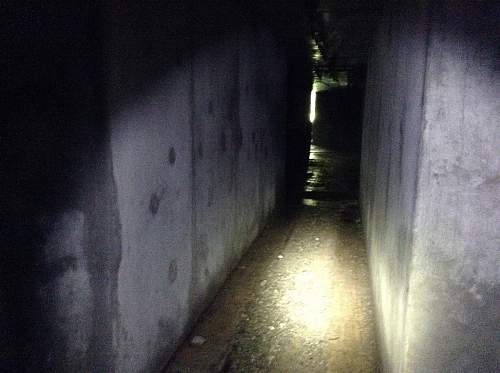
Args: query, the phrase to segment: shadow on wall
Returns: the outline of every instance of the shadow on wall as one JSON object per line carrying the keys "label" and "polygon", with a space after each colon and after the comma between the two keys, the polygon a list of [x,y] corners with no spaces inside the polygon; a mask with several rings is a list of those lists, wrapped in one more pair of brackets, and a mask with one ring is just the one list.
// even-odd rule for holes
{"label": "shadow on wall", "polygon": [[[98,36],[99,24],[98,10],[90,4],[69,7],[49,2],[36,11],[11,6],[5,34],[6,68],[2,70],[2,94],[8,107],[1,130],[2,146],[0,169],[2,176],[2,228],[2,256],[0,272],[1,290],[1,367],[3,371],[42,370],[49,369],[52,347],[62,348],[75,336],[62,334],[56,325],[70,315],[72,301],[78,301],[79,294],[70,295],[61,302],[60,282],[65,276],[72,286],[83,276],[88,276],[95,292],[109,293],[113,268],[119,263],[119,251],[113,238],[116,233],[116,211],[113,206],[113,183],[110,177],[109,151],[107,147],[108,132],[104,124],[104,107],[101,72],[101,43]],[[82,322],[81,329],[100,327],[99,336],[92,332],[88,336],[98,348],[98,337],[107,338],[111,326],[110,309],[94,294],[94,307]],[[106,252],[95,250],[99,246],[110,248]],[[85,232],[94,231],[92,238]],[[99,268],[91,263],[99,261]],[[65,290],[72,292],[71,286]]]}

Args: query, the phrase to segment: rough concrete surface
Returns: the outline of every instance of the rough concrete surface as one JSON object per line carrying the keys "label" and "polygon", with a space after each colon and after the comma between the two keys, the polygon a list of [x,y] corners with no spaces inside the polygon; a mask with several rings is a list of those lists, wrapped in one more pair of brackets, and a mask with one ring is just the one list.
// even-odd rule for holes
{"label": "rough concrete surface", "polygon": [[452,2],[444,2],[431,13],[424,110],[424,122],[417,197],[413,267],[409,287],[408,331],[409,335],[406,367],[407,371],[467,371],[488,372],[497,371],[500,366],[499,312],[500,292],[500,128],[500,78],[499,61],[500,43],[500,4],[467,2],[459,8]]}
{"label": "rough concrete surface", "polygon": [[404,2],[387,6],[377,34],[369,66],[364,123],[361,190],[363,215],[375,297],[380,342],[385,371],[393,372],[490,372],[498,370],[499,343],[498,338],[499,260],[499,216],[498,205],[500,192],[498,151],[500,144],[498,121],[500,110],[498,103],[500,78],[498,67],[498,18],[500,7],[492,2]]}

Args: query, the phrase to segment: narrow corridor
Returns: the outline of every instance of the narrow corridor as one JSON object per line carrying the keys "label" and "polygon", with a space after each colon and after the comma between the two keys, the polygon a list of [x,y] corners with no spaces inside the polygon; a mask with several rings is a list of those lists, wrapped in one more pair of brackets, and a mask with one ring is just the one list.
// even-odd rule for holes
{"label": "narrow corridor", "polygon": [[257,0],[48,2],[7,1],[3,9],[4,68],[0,69],[4,106],[0,137],[0,372],[68,373],[251,372],[500,373],[500,104],[500,1]]}
{"label": "narrow corridor", "polygon": [[379,371],[366,253],[362,239],[357,200],[357,158],[335,154],[323,148],[312,146],[307,181],[302,205],[293,209],[287,218],[277,218],[254,243],[195,328],[192,334],[176,354],[165,372],[371,372]]}

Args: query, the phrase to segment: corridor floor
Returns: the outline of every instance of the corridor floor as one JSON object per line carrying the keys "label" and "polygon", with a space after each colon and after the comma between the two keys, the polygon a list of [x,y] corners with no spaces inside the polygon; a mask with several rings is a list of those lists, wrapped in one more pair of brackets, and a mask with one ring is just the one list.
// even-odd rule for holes
{"label": "corridor floor", "polygon": [[292,210],[288,217],[279,219],[271,223],[254,243],[195,327],[192,334],[177,352],[164,372],[378,372],[379,368],[366,255],[362,239],[356,195],[357,176],[356,159],[313,146],[311,150],[309,172],[302,205]]}

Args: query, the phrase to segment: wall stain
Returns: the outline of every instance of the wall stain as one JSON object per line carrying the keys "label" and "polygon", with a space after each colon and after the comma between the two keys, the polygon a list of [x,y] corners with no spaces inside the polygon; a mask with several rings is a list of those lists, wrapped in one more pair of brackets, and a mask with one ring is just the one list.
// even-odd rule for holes
{"label": "wall stain", "polygon": [[149,210],[154,217],[157,213],[159,209],[160,205],[160,203],[166,191],[166,187],[164,187],[157,194],[156,192],[151,195],[149,206]]}
{"label": "wall stain", "polygon": [[176,161],[176,152],[174,147],[171,147],[169,151],[168,160],[169,158],[169,163],[172,165],[174,165]]}
{"label": "wall stain", "polygon": [[177,260],[176,259],[172,259],[174,260],[171,260],[168,271],[168,278],[171,284],[175,282],[177,278],[178,270]]}
{"label": "wall stain", "polygon": [[151,196],[150,200],[149,209],[152,214],[152,215],[156,215],[159,209],[160,201],[161,201],[159,196],[155,193],[154,192]]}

